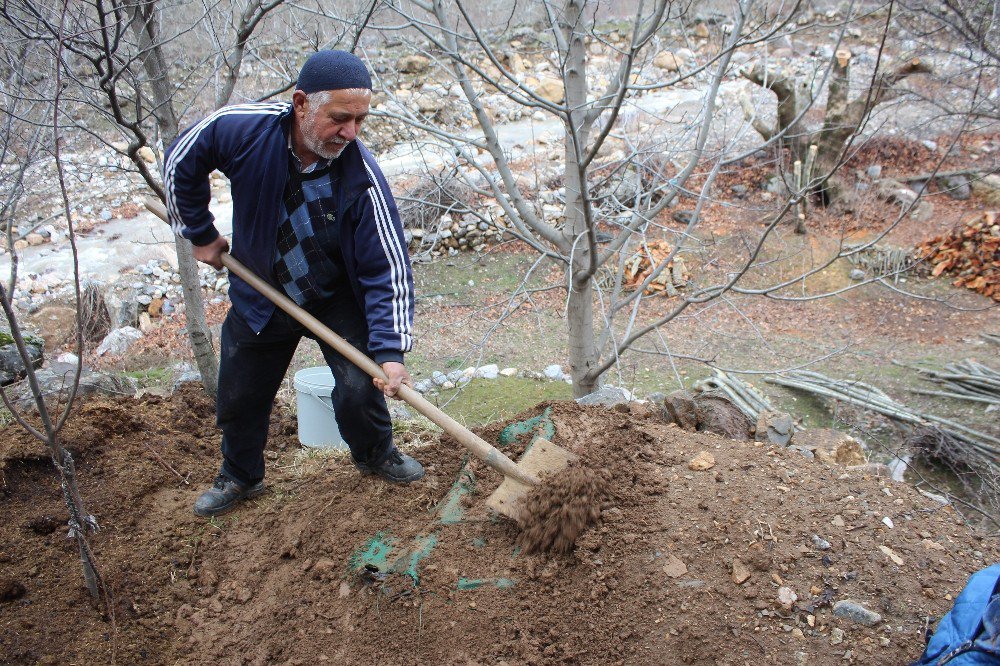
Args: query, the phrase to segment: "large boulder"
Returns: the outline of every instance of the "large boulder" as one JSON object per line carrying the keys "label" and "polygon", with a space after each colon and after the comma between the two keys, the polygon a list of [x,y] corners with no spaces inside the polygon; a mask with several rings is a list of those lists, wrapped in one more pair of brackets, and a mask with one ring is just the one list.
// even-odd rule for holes
{"label": "large boulder", "polygon": [[732,439],[741,440],[751,440],[755,424],[727,398],[722,395],[711,392],[692,394],[687,391],[676,391],[663,399],[661,415],[669,422],[674,423],[685,430],[709,432]]}
{"label": "large boulder", "polygon": [[994,206],[1000,206],[1000,175],[991,174],[979,179],[974,179],[971,184],[972,191],[975,195],[983,200],[986,204]]}
{"label": "large boulder", "polygon": [[878,181],[876,187],[876,192],[881,199],[904,206],[911,206],[917,201],[919,194],[913,189],[896,180],[888,178],[883,178]]}
{"label": "large boulder", "polygon": [[794,434],[794,425],[791,417],[788,413],[764,410],[760,414],[756,426],[755,437],[756,441],[767,442],[780,446],[788,446]]}
{"label": "large boulder", "polygon": [[113,329],[101,342],[96,351],[98,356],[109,354],[113,356],[121,356],[138,340],[142,338],[143,334],[140,330],[130,326]]}
{"label": "large boulder", "polygon": [[[26,369],[22,358],[14,342],[0,346],[0,385],[7,385],[23,378],[26,374]],[[39,368],[43,361],[43,342],[34,337],[31,341],[25,339],[30,365],[34,368]]]}
{"label": "large boulder", "polygon": [[148,164],[156,164],[156,156],[153,150],[148,146],[141,146],[137,152],[138,156],[145,162]]}
{"label": "large boulder", "polygon": [[[76,397],[84,397],[95,394],[119,395],[130,396],[135,395],[137,389],[134,380],[126,376],[101,373],[83,368],[77,391]],[[48,368],[36,372],[40,390],[47,404],[54,405],[64,402],[72,385],[76,369],[75,364],[55,362]],[[22,409],[31,410],[36,408],[34,397],[27,383],[22,383],[14,396],[15,403]]]}
{"label": "large boulder", "polygon": [[445,109],[446,97],[439,91],[420,92],[414,97],[414,101],[420,113],[433,116]]}
{"label": "large boulder", "polygon": [[35,312],[27,316],[25,321],[31,328],[37,331],[44,340],[46,351],[53,352],[60,349],[74,339],[77,325],[77,312],[75,308],[56,302],[44,305]]}
{"label": "large boulder", "polygon": [[663,51],[654,56],[653,64],[657,67],[668,72],[676,72],[680,70],[683,65],[683,59],[675,53],[668,51]]}
{"label": "large boulder", "polygon": [[972,191],[970,178],[962,174],[953,175],[940,177],[936,180],[938,188],[952,198],[958,200],[968,200],[971,196]]}
{"label": "large boulder", "polygon": [[697,414],[694,398],[688,391],[675,391],[663,399],[663,415],[668,422],[672,422],[684,430],[695,431],[698,425]]}
{"label": "large boulder", "polygon": [[697,430],[714,433],[730,439],[741,440],[751,440],[755,424],[731,401],[726,396],[710,394],[699,394],[695,401],[698,420]]}
{"label": "large boulder", "polygon": [[878,198],[898,205],[902,208],[911,208],[910,215],[918,221],[929,219],[933,213],[933,205],[929,202],[920,198],[919,192],[925,189],[924,184],[914,184],[915,190],[894,179],[884,178],[877,181],[875,191]]}

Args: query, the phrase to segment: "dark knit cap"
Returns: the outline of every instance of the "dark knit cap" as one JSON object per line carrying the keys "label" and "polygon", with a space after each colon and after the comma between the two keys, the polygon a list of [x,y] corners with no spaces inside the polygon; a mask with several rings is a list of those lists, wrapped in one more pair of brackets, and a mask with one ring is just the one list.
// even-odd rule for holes
{"label": "dark knit cap", "polygon": [[349,89],[372,89],[372,80],[364,62],[350,52],[336,50],[322,50],[309,57],[300,71],[296,88],[308,94],[321,91]]}

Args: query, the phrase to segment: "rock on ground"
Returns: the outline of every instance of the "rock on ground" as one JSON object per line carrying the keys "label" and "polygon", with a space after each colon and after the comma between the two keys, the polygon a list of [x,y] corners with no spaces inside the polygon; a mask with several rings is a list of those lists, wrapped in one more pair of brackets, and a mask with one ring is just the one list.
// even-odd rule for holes
{"label": "rock on ground", "polygon": [[96,352],[99,357],[108,354],[114,356],[120,356],[127,352],[132,344],[143,337],[143,333],[139,329],[129,326],[112,330],[104,339],[97,348]]}

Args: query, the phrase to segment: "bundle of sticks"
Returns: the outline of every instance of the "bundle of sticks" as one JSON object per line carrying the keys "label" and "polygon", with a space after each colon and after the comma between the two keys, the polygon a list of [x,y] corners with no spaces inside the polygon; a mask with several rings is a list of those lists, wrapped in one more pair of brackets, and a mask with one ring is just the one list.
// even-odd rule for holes
{"label": "bundle of sticks", "polygon": [[1000,406],[1000,372],[976,361],[967,359],[956,363],[945,365],[943,372],[919,368],[917,369],[926,379],[941,385],[944,390],[913,389],[914,393],[960,399]]}
{"label": "bundle of sticks", "polygon": [[964,448],[970,459],[983,460],[995,467],[1000,467],[1000,439],[972,429],[957,422],[927,413],[917,412],[894,400],[876,387],[860,381],[833,379],[816,372],[796,371],[765,378],[768,382],[804,391],[880,413],[893,420],[920,428],[933,427],[958,445]]}
{"label": "bundle of sticks", "polygon": [[774,408],[767,397],[761,393],[754,387],[735,376],[718,369],[714,369],[714,376],[697,381],[693,386],[694,390],[700,392],[714,392],[724,395],[744,414],[756,423],[762,411],[774,411]]}

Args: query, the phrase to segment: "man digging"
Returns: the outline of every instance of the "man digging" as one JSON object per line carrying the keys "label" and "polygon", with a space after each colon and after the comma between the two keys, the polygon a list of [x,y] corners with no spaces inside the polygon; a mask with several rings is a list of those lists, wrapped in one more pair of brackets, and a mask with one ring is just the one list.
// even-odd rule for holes
{"label": "man digging", "polygon": [[[230,178],[233,198],[233,256],[379,364],[389,380],[373,379],[323,342],[317,341],[336,381],[332,396],[337,423],[358,469],[396,483],[409,483],[424,476],[422,464],[395,448],[385,396],[394,396],[401,384],[413,385],[402,359],[412,345],[413,279],[397,209],[385,178],[372,155],[356,137],[369,111],[372,83],[364,62],[348,52],[328,50],[312,54],[301,70],[291,104],[274,102],[245,104],[222,108],[185,132],[169,147],[163,163],[168,215],[174,230],[193,242],[195,258],[218,269],[229,245],[217,230],[208,206],[211,195],[208,175],[217,168]],[[301,337],[313,335],[236,275],[230,275],[231,307],[222,329],[216,420],[222,431],[222,467],[212,487],[196,500],[193,511],[200,516],[215,516],[264,491],[264,456],[271,406]]]}

